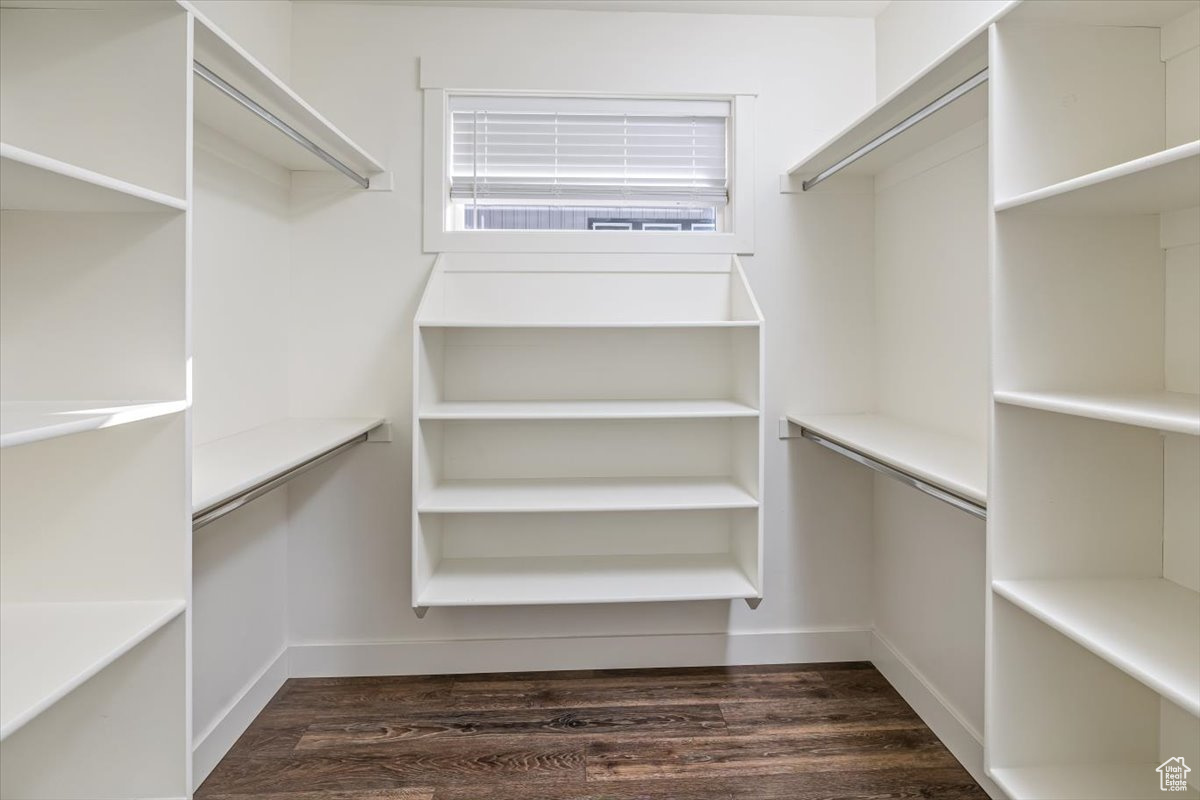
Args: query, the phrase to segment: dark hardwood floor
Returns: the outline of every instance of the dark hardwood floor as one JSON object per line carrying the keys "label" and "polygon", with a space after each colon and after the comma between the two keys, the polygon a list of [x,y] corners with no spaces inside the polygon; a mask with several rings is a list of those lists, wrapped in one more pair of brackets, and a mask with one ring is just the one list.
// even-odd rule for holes
{"label": "dark hardwood floor", "polygon": [[984,792],[870,663],[339,679],[290,679],[196,793],[197,800],[807,800],[910,798],[986,800]]}

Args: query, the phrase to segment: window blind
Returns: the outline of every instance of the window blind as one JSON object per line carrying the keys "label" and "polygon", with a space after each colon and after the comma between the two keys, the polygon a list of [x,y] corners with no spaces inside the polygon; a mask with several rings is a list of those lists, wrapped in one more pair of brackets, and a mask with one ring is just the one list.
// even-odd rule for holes
{"label": "window blind", "polygon": [[727,202],[727,124],[730,103],[718,101],[475,96],[451,96],[452,133],[451,198],[460,201],[508,200],[525,202],[586,201],[722,205]]}

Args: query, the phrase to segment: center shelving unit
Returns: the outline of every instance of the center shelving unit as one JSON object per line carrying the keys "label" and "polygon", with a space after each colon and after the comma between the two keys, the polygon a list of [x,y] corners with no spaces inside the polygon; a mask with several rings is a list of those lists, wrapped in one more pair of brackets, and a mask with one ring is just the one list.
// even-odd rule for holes
{"label": "center shelving unit", "polygon": [[601,603],[741,598],[756,606],[761,594],[761,467],[762,319],[738,263],[729,256],[606,257],[442,255],[434,267],[415,321],[413,605],[421,616],[429,606]]}
{"label": "center shelving unit", "polygon": [[[998,22],[991,33],[994,53],[995,367],[990,552],[988,731],[990,774],[1013,800],[1087,797],[1105,800],[1200,796],[1196,788],[1200,755],[1200,155],[1200,3],[1111,3],[1030,2]],[[1159,772],[1180,757],[1193,768],[1188,791],[1163,792]]]}

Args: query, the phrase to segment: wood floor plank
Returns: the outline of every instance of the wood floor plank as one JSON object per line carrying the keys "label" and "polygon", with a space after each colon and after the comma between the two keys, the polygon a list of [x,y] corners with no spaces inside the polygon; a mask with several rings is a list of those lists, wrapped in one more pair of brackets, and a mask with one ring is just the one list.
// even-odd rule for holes
{"label": "wood floor plank", "polygon": [[661,740],[638,742],[597,742],[588,745],[587,780],[617,780],[709,775],[718,776],[741,776],[782,774],[809,771],[861,770],[866,765],[881,768],[953,767],[958,763],[930,731],[911,730],[848,732],[827,734],[730,736],[721,738]]}
{"label": "wood floor plank", "polygon": [[440,787],[435,791],[434,800],[732,800],[736,797],[733,782],[721,780],[678,778],[659,780],[606,782],[593,782],[582,784],[543,784],[533,791],[528,787],[512,784],[505,786],[460,785]]}
{"label": "wood floor plank", "polygon": [[792,699],[832,697],[820,673],[813,671],[745,673],[726,675],[703,673],[670,676],[634,674],[580,678],[572,681],[553,679],[455,682],[452,692],[458,707],[494,708],[565,708],[595,706],[658,705],[676,703],[764,702]]}
{"label": "wood floor plank", "polygon": [[434,800],[435,792],[433,787],[424,787],[420,788],[408,788],[375,790],[327,791],[276,792],[249,794],[238,794],[204,795],[205,800]]}
{"label": "wood floor plank", "polygon": [[485,783],[557,781],[583,782],[584,776],[584,749],[577,746],[480,746],[475,741],[464,747],[462,742],[441,740],[430,742],[410,742],[394,747],[384,756],[306,754],[283,758],[247,758],[223,760],[205,782],[197,796],[200,800],[222,794],[264,794],[275,792],[375,790],[437,786],[452,783]]}
{"label": "wood floor plank", "polygon": [[905,702],[892,685],[875,669],[863,671],[843,671],[823,673],[827,687],[831,690],[832,696],[844,699],[867,699],[871,700],[886,699],[896,702]]}
{"label": "wood floor plank", "polygon": [[289,679],[273,702],[272,711],[276,713],[298,710],[308,714],[335,713],[344,714],[381,712],[385,710],[426,709],[444,708],[450,701],[453,679],[445,676],[401,676],[380,678],[314,679]]}
{"label": "wood floor plank", "polygon": [[874,769],[808,772],[794,774],[762,776],[751,779],[734,780],[730,784],[735,800],[988,800],[987,796],[963,768],[958,765],[951,767]]}
{"label": "wood floor plank", "polygon": [[881,696],[870,700],[830,698],[780,701],[771,703],[724,703],[720,706],[729,734],[737,735],[835,732],[859,730],[893,730],[923,728],[925,724],[906,703]]}
{"label": "wood floor plank", "polygon": [[354,752],[384,750],[395,743],[415,740],[497,736],[517,737],[524,741],[531,737],[588,738],[619,735],[624,738],[643,737],[685,737],[725,734],[725,721],[720,708],[716,704],[690,705],[560,709],[524,709],[417,715],[382,720],[319,722],[309,726],[293,745],[297,751],[339,750]]}

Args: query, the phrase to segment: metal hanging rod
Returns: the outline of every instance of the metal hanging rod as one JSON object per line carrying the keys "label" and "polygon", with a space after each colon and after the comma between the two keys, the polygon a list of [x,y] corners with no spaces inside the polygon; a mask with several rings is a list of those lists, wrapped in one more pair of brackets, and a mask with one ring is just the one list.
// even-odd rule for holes
{"label": "metal hanging rod", "polygon": [[330,449],[300,464],[217,504],[193,514],[193,530],[198,529],[240,508],[301,474],[338,455],[358,444],[367,441],[368,434],[364,433],[359,436]]}
{"label": "metal hanging rod", "polygon": [[960,496],[848,447],[828,439],[812,430],[801,426],[801,436],[865,466],[877,471],[980,519],[986,520],[987,516],[986,506]]}
{"label": "metal hanging rod", "polygon": [[198,61],[193,61],[194,73],[280,131],[302,147],[321,159],[365,189],[369,189],[369,179],[361,175],[313,142],[277,116],[217,75]]}
{"label": "metal hanging rod", "polygon": [[979,86],[988,80],[988,69],[985,67],[962,83],[936,99],[850,154],[810,179],[802,182],[802,191],[809,190],[920,122]]}

